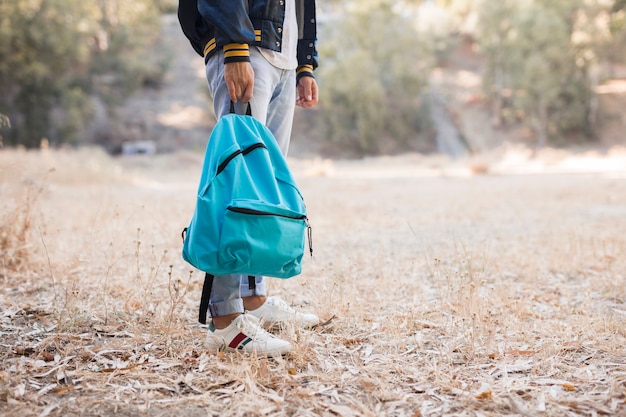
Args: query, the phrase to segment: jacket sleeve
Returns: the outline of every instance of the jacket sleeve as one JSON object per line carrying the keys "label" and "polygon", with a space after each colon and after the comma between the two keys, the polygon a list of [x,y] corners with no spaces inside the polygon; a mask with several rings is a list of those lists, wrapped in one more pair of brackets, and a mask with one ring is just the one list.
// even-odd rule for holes
{"label": "jacket sleeve", "polygon": [[224,63],[242,61],[249,61],[249,45],[254,43],[255,39],[255,34],[253,25],[248,15],[247,4],[247,0],[198,0],[198,10],[201,16],[215,27],[215,35],[216,47],[224,49]]}
{"label": "jacket sleeve", "polygon": [[315,5],[315,0],[295,0],[300,2],[299,6],[301,11],[298,17],[299,37],[297,51],[298,66],[297,73],[297,78],[304,76],[313,76],[313,70],[317,68],[318,64],[318,56],[316,48],[317,36],[317,23]]}
{"label": "jacket sleeve", "polygon": [[198,11],[197,0],[179,0],[178,11],[178,17],[181,28],[183,32],[190,42],[195,51],[201,56],[204,56],[204,48],[210,37],[208,26]]}

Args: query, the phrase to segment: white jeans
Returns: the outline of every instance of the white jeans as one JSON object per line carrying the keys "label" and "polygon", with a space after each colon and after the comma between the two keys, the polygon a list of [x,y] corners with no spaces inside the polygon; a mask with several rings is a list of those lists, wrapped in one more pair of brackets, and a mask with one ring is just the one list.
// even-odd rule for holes
{"label": "white jeans", "polygon": [[[250,58],[254,73],[254,82],[253,97],[250,103],[251,115],[267,126],[274,136],[283,154],[287,155],[291,134],[296,96],[296,82],[294,70],[282,70],[270,64],[261,54],[256,47],[250,47]],[[266,296],[266,285],[262,276],[255,276],[256,287],[253,291],[249,289],[248,277],[244,275],[229,275],[214,277],[210,298],[209,310],[212,317],[226,315],[245,311],[241,297],[256,295]],[[230,100],[224,78],[223,52],[219,51],[210,58],[206,66],[206,74],[210,95],[213,100],[214,111],[217,119],[230,112]],[[235,103],[235,111],[242,115],[245,111],[245,105],[241,103]]]}

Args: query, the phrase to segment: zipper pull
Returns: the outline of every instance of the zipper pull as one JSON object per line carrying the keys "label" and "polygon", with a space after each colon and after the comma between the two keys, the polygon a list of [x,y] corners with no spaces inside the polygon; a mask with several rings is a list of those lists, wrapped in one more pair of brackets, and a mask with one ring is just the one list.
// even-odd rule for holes
{"label": "zipper pull", "polygon": [[313,252],[312,233],[312,228],[309,222],[308,217],[305,216],[304,219],[306,225],[307,231],[307,235],[309,247],[310,254],[311,258],[313,256]]}

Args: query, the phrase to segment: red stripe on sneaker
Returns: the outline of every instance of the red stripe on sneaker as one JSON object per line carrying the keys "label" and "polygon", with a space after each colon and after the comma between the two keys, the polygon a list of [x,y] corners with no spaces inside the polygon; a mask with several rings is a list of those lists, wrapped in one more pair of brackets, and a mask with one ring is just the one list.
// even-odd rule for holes
{"label": "red stripe on sneaker", "polygon": [[235,337],[233,338],[228,347],[232,349],[234,349],[244,340],[249,337],[242,333],[240,333]]}

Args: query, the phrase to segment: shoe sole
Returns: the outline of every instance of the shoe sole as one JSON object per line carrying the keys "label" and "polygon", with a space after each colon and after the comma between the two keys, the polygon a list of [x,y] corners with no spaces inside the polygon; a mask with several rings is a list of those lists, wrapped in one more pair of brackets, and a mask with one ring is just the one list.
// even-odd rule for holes
{"label": "shoe sole", "polygon": [[244,355],[253,355],[267,357],[274,357],[283,356],[292,352],[293,348],[291,345],[287,348],[279,348],[265,352],[261,352],[256,350],[239,349],[227,347],[223,344],[218,346],[209,342],[207,342],[209,349],[219,352],[238,353]]}

